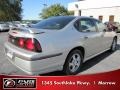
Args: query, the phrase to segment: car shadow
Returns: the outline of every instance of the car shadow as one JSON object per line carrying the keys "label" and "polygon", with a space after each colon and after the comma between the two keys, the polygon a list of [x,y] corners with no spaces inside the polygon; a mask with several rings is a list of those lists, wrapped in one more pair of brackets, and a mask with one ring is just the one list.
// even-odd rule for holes
{"label": "car shadow", "polygon": [[[113,51],[113,53],[109,51],[107,51],[89,60],[84,63],[82,68],[81,71],[82,72],[93,67],[93,66],[97,64],[109,56],[114,53]],[[41,76],[65,76],[65,74],[61,71],[57,71],[53,72],[44,74],[39,75]],[[120,50],[120,44],[117,45],[117,50],[115,51]]]}

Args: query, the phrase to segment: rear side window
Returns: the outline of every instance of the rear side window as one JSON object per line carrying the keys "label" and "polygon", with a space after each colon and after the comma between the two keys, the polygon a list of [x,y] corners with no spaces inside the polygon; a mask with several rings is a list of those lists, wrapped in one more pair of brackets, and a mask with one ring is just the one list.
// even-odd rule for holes
{"label": "rear side window", "polygon": [[94,21],[94,22],[96,25],[98,29],[98,31],[104,31],[102,30],[106,29],[105,23],[104,25],[101,21],[95,20]]}
{"label": "rear side window", "polygon": [[96,27],[92,20],[88,19],[79,19],[81,20],[77,20],[74,24],[74,26],[78,31],[85,32],[96,32]]}
{"label": "rear side window", "polygon": [[63,28],[71,21],[76,17],[71,16],[67,17],[68,16],[57,16],[59,17],[54,17],[43,20],[36,24],[37,25],[32,26],[33,28],[44,29],[54,30],[58,30]]}

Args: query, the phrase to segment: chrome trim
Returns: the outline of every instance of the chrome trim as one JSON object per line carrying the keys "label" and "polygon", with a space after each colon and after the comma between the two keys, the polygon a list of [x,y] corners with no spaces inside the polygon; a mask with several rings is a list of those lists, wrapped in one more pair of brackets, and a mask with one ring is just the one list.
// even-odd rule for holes
{"label": "chrome trim", "polygon": [[14,53],[14,56],[20,58],[24,60],[31,61],[35,61],[45,59],[54,57],[62,55],[64,53],[60,53],[48,55],[40,57],[35,58],[31,58],[25,57],[21,55]]}

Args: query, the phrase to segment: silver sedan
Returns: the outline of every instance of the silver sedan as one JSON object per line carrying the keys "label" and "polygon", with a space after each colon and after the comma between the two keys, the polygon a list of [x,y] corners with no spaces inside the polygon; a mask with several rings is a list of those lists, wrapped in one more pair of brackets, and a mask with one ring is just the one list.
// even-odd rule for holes
{"label": "silver sedan", "polygon": [[9,29],[9,25],[8,24],[4,22],[0,22],[0,31],[10,30]]}
{"label": "silver sedan", "polygon": [[80,16],[81,17],[69,16],[59,16],[55,17],[52,17],[41,21],[35,25],[29,28],[13,28],[15,29],[9,31],[9,35],[8,40],[5,44],[5,52],[7,57],[9,61],[25,72],[32,75],[36,75],[55,71],[62,70],[65,74],[69,75],[73,75],[79,73],[82,65],[84,62],[108,50],[113,51],[117,50],[116,49],[117,41],[117,36],[115,32],[111,31],[110,32],[102,22],[98,20],[93,18]]}

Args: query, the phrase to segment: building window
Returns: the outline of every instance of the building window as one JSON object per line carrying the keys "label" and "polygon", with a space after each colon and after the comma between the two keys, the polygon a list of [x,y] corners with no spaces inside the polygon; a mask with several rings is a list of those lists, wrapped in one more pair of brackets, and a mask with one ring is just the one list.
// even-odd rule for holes
{"label": "building window", "polygon": [[114,15],[110,15],[109,17],[109,21],[112,22],[114,22]]}
{"label": "building window", "polygon": [[103,16],[99,16],[99,20],[102,21],[103,20]]}

